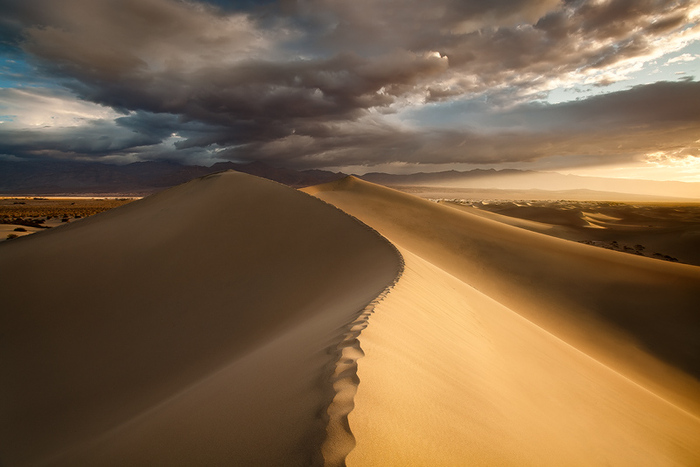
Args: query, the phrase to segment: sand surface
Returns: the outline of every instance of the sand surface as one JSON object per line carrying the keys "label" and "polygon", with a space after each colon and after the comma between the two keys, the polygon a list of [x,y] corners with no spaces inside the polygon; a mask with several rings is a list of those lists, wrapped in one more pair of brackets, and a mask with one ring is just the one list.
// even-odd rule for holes
{"label": "sand surface", "polygon": [[401,249],[407,270],[385,300],[378,305],[359,339],[366,356],[358,362],[360,383],[349,422],[358,445],[348,456],[348,465],[695,465],[700,463],[700,388],[697,377],[700,373],[700,313],[700,267],[671,263],[597,248],[543,235],[350,178],[342,181],[305,189],[374,227]]}
{"label": "sand surface", "polygon": [[452,201],[440,200],[442,204],[503,223],[577,242],[584,242],[601,247],[634,254],[700,266],[700,203],[642,203],[551,201],[506,201],[502,200],[482,201]]}
{"label": "sand surface", "polygon": [[242,174],[230,172],[205,177],[105,213],[0,245],[2,313],[0,327],[0,465],[320,465],[321,447],[327,435],[327,410],[335,393],[330,379],[338,359],[337,346],[360,312],[395,279],[401,264],[394,248],[381,237],[333,207],[282,185]]}
{"label": "sand surface", "polygon": [[[0,466],[300,465],[357,466],[521,465],[700,465],[700,268],[594,247],[550,235],[558,227],[541,217],[516,220],[441,204],[352,178],[302,190],[326,202],[275,183],[228,171],[205,177],[90,218],[0,244],[2,312],[0,326]],[[607,229],[621,219],[613,213],[585,209],[574,220]]]}

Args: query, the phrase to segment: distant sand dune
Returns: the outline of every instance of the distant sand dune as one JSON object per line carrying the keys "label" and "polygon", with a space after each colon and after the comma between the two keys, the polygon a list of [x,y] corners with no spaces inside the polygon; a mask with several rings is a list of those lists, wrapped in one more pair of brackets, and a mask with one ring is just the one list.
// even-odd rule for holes
{"label": "distant sand dune", "polygon": [[633,204],[627,203],[552,201],[534,201],[519,203],[504,201],[468,202],[440,200],[441,204],[507,224],[569,240],[607,246],[611,249],[641,254],[650,257],[674,258],[683,263],[700,266],[700,204],[637,203]]}
{"label": "distant sand dune", "polygon": [[358,444],[348,457],[348,465],[629,465],[694,465],[700,463],[700,384],[700,313],[700,267],[663,262],[596,248],[527,231],[352,178],[304,189],[366,222],[400,247],[406,261],[406,272],[385,301],[380,304],[359,340],[367,356],[358,362],[360,383],[349,423]]}
{"label": "distant sand dune", "polygon": [[394,280],[401,266],[395,249],[382,238],[331,206],[282,185],[229,171],[199,179],[117,209],[65,226],[0,245],[2,316],[0,328],[0,465],[17,465],[305,465],[322,463],[320,447],[326,436],[326,409],[334,395],[330,378],[338,357],[334,350],[362,309]]}

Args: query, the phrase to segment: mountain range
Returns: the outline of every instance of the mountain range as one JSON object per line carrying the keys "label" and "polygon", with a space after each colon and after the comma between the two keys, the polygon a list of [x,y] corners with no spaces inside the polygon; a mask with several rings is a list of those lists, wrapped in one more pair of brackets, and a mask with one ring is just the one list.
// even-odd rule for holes
{"label": "mountain range", "polygon": [[62,194],[118,194],[145,195],[192,180],[191,179],[222,171],[233,170],[272,180],[294,187],[302,187],[324,183],[343,178],[345,174],[319,170],[311,170],[299,171],[291,169],[273,167],[261,162],[242,164],[227,162],[217,163],[211,166],[183,165],[171,162],[138,162],[125,165],[114,165],[80,162],[72,162],[34,161],[30,162],[0,161],[0,194],[22,195],[27,194],[55,195]]}
{"label": "mountain range", "polygon": [[[125,165],[115,165],[81,162],[51,161],[0,161],[0,194],[11,195],[59,195],[78,194],[147,195],[192,179],[220,171],[233,170],[257,176],[298,188],[330,182],[345,177],[345,173],[322,170],[298,170],[274,167],[262,162],[242,163],[225,162],[217,163],[209,167],[158,161],[133,163]],[[502,170],[488,169],[476,169],[469,171],[447,171],[431,173],[393,174],[375,172],[357,176],[367,181],[378,184],[397,187],[437,187],[448,189],[546,190],[566,193],[575,190],[586,190],[599,192],[633,194],[664,198],[700,200],[700,183],[673,181],[657,181],[564,175],[559,173],[509,169]]]}
{"label": "mountain range", "polygon": [[436,187],[447,189],[488,189],[511,190],[542,190],[565,193],[584,190],[598,192],[643,195],[648,197],[673,199],[700,199],[700,183],[595,177],[537,171],[510,169],[499,170],[491,169],[477,169],[469,171],[447,171],[431,173],[398,174],[368,173],[362,176],[364,180],[383,185],[409,187],[413,186]]}

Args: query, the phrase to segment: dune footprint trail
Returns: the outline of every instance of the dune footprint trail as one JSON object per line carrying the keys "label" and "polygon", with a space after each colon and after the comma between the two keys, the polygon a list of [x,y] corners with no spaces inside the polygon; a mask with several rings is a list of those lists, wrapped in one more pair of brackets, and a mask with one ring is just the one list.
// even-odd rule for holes
{"label": "dune footprint trail", "polygon": [[350,178],[304,190],[333,204],[370,225],[399,247],[405,261],[405,272],[390,294],[380,303],[359,340],[366,355],[359,362],[358,375],[360,383],[348,421],[357,443],[347,458],[347,465],[700,465],[700,390],[698,385],[700,318],[696,309],[700,291],[700,268],[635,257],[551,238],[481,218],[368,183]]}
{"label": "dune footprint trail", "polygon": [[396,251],[387,241],[335,208],[280,184],[229,171],[199,179],[128,205],[57,229],[0,245],[1,293],[3,298],[0,347],[0,465],[66,465],[323,465],[322,443],[328,443],[326,412],[335,395],[328,370],[336,364],[337,346],[360,312],[394,281],[402,265]]}
{"label": "dune footprint trail", "polygon": [[326,438],[321,449],[325,467],[341,467],[346,465],[346,458],[356,445],[356,441],[348,422],[348,418],[354,407],[354,400],[360,381],[357,375],[358,360],[365,356],[359,340],[360,335],[367,327],[370,318],[376,308],[395,286],[403,274],[404,268],[404,261],[397,249],[400,260],[400,269],[393,283],[388,286],[382,293],[363,309],[361,314],[348,327],[343,339],[336,348],[337,358],[333,367],[333,373],[331,379],[335,393],[334,397],[327,409],[328,421],[326,428]]}

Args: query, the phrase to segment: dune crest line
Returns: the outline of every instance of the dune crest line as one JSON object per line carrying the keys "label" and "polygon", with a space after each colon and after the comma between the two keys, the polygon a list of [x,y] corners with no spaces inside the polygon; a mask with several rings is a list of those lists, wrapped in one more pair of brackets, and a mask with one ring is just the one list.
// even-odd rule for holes
{"label": "dune crest line", "polygon": [[337,356],[334,363],[330,380],[335,394],[325,411],[328,418],[326,429],[326,437],[321,447],[324,465],[328,467],[344,467],[346,458],[355,446],[356,442],[348,421],[348,416],[354,407],[354,399],[360,380],[357,374],[357,361],[365,355],[361,347],[359,337],[362,331],[368,326],[370,317],[374,312],[375,308],[390,292],[402,276],[404,268],[403,256],[396,250],[400,260],[400,269],[394,281],[379,295],[363,309],[355,320],[349,324],[343,334],[343,338],[333,351]]}
{"label": "dune crest line", "polygon": [[336,356],[330,365],[329,372],[329,381],[332,386],[332,398],[321,416],[325,423],[325,437],[321,445],[321,456],[325,467],[344,467],[346,458],[356,445],[356,441],[348,422],[348,416],[354,408],[354,399],[360,380],[357,374],[357,361],[365,355],[359,339],[361,332],[368,326],[370,317],[374,312],[375,308],[391,291],[399,281],[405,271],[405,260],[397,247],[389,240],[372,227],[334,205],[311,194],[305,193],[313,198],[329,206],[354,220],[355,222],[381,239],[395,252],[398,262],[398,269],[394,280],[375,298],[363,308],[359,312],[355,319],[341,330],[341,339],[339,343],[329,348],[329,353]]}

